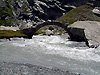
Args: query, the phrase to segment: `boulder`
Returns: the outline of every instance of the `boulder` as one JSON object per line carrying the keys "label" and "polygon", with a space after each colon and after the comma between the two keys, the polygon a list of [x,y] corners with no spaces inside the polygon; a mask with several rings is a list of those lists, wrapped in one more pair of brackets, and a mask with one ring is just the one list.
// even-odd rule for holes
{"label": "boulder", "polygon": [[100,7],[95,7],[92,11],[93,13],[100,17]]}
{"label": "boulder", "polygon": [[88,46],[90,47],[92,45],[99,45],[100,43],[100,22],[92,21],[78,21],[72,24],[73,25],[68,26],[68,30],[69,30],[72,36],[70,36],[71,39],[77,41],[85,41]]}
{"label": "boulder", "polygon": [[46,31],[46,35],[53,35],[54,34],[53,31],[47,29]]}

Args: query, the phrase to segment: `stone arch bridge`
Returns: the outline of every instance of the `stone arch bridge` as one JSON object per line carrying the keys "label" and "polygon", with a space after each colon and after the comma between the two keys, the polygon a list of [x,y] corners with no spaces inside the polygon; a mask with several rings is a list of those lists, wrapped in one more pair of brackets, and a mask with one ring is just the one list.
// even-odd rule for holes
{"label": "stone arch bridge", "polygon": [[71,36],[71,34],[67,28],[68,24],[63,24],[59,22],[47,22],[49,21],[42,23],[37,25],[34,27],[21,30],[22,32],[28,36],[28,38],[30,38],[31,39],[33,35],[34,35],[36,31],[45,26],[50,25],[55,25],[61,27],[66,31],[67,31],[70,36]]}

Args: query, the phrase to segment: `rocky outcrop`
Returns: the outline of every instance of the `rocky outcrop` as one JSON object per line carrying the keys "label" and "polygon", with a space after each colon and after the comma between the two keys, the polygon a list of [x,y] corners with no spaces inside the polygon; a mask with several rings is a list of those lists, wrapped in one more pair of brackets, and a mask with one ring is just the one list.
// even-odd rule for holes
{"label": "rocky outcrop", "polygon": [[[64,14],[65,13],[69,11],[74,8],[76,7],[72,5],[68,5],[66,1],[52,0],[41,0],[43,1],[37,0],[36,1],[34,0],[33,4],[30,0],[28,1],[32,8],[33,13],[32,13],[34,16],[34,21],[36,22],[37,21],[41,21],[54,20],[58,18]],[[63,2],[66,2],[66,4],[63,4]]]}
{"label": "rocky outcrop", "polygon": [[74,23],[68,27],[68,28],[70,32],[73,36],[71,38],[72,40],[79,41],[85,41],[88,46],[95,45],[99,45],[100,43],[100,22],[92,21],[78,21]]}
{"label": "rocky outcrop", "polygon": [[84,1],[80,0],[0,0],[0,11],[3,11],[1,12],[0,13],[0,20],[4,20],[2,21],[6,23],[4,23],[0,22],[0,25],[18,25],[20,22],[21,21],[25,19],[25,20],[29,20],[29,19],[33,21],[33,23],[42,22],[49,20],[55,20],[64,14],[72,9],[76,8],[77,7],[87,3],[90,0],[82,0]]}
{"label": "rocky outcrop", "polygon": [[30,5],[32,9],[32,13],[34,18],[31,19],[34,19],[35,22],[41,21],[54,20],[55,20],[60,17],[64,14],[77,7],[85,4],[90,0],[82,0],[84,1],[80,0],[32,0],[34,1],[30,0],[27,0]]}

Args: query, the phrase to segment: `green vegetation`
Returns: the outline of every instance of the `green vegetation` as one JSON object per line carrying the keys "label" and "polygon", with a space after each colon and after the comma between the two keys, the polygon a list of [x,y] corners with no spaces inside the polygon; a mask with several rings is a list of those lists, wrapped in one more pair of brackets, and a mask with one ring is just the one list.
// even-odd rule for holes
{"label": "green vegetation", "polygon": [[49,27],[53,27],[54,29],[52,32],[55,34],[62,34],[66,32],[64,29],[58,26],[54,25],[47,25],[49,26],[45,26],[39,29],[35,34],[36,35],[41,34],[45,34],[47,32],[45,31],[49,29]]}
{"label": "green vegetation", "polygon": [[12,19],[8,20],[0,20],[0,25],[5,26],[11,26],[12,24]]}
{"label": "green vegetation", "polygon": [[5,38],[6,38],[19,37],[28,37],[20,31],[16,31],[8,30],[0,30],[0,39]]}
{"label": "green vegetation", "polygon": [[78,7],[74,9],[73,9],[58,19],[56,21],[60,22],[64,24],[67,23],[71,24],[75,22],[76,21],[100,21],[100,17],[96,16],[92,11],[92,8],[87,5],[83,5],[83,6]]}
{"label": "green vegetation", "polygon": [[[16,21],[16,26],[18,24],[19,18],[20,17],[20,14],[17,13],[20,13],[20,12],[22,13],[23,12],[23,13],[29,13],[31,11],[28,9],[29,5],[28,3],[27,0],[22,5],[21,7],[18,5],[18,3],[21,3],[21,1],[20,0],[18,0],[18,2],[16,0],[4,0],[4,1],[1,0],[0,3],[1,6],[0,6],[0,27],[2,24],[3,26],[12,26],[15,25],[15,21]],[[17,16],[14,15],[17,14]],[[17,9],[18,7],[19,9]],[[21,9],[19,10],[19,9]],[[15,6],[16,6],[16,7]],[[20,8],[19,7],[20,7]]]}
{"label": "green vegetation", "polygon": [[41,30],[37,30],[39,31],[36,31],[35,35],[42,34],[46,33]]}
{"label": "green vegetation", "polygon": [[6,17],[7,16],[13,17],[11,16],[13,16],[12,11],[11,9],[7,7],[8,6],[2,7],[0,5],[0,16]]}
{"label": "green vegetation", "polygon": [[[12,22],[13,18],[12,20],[13,14],[11,8],[7,7],[9,6],[9,4],[5,2],[5,5],[4,3],[5,7],[3,6],[0,6],[0,15],[1,19],[0,20],[0,25],[9,26],[13,25],[12,24]],[[7,17],[10,19],[5,19]]]}

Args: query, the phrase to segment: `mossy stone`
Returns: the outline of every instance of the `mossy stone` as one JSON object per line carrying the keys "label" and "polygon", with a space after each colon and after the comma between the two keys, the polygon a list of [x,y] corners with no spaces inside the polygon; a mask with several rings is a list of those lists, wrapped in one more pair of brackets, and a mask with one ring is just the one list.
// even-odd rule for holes
{"label": "mossy stone", "polygon": [[71,24],[77,21],[100,21],[100,17],[96,16],[92,11],[92,8],[87,5],[83,5],[83,6],[78,7],[74,9],[73,9],[64,15],[62,16],[58,19],[56,21],[60,22],[64,24],[67,23]]}
{"label": "mossy stone", "polygon": [[5,38],[6,38],[19,37],[27,37],[27,35],[23,34],[23,32],[22,31],[18,31],[8,30],[0,30],[0,39]]}

